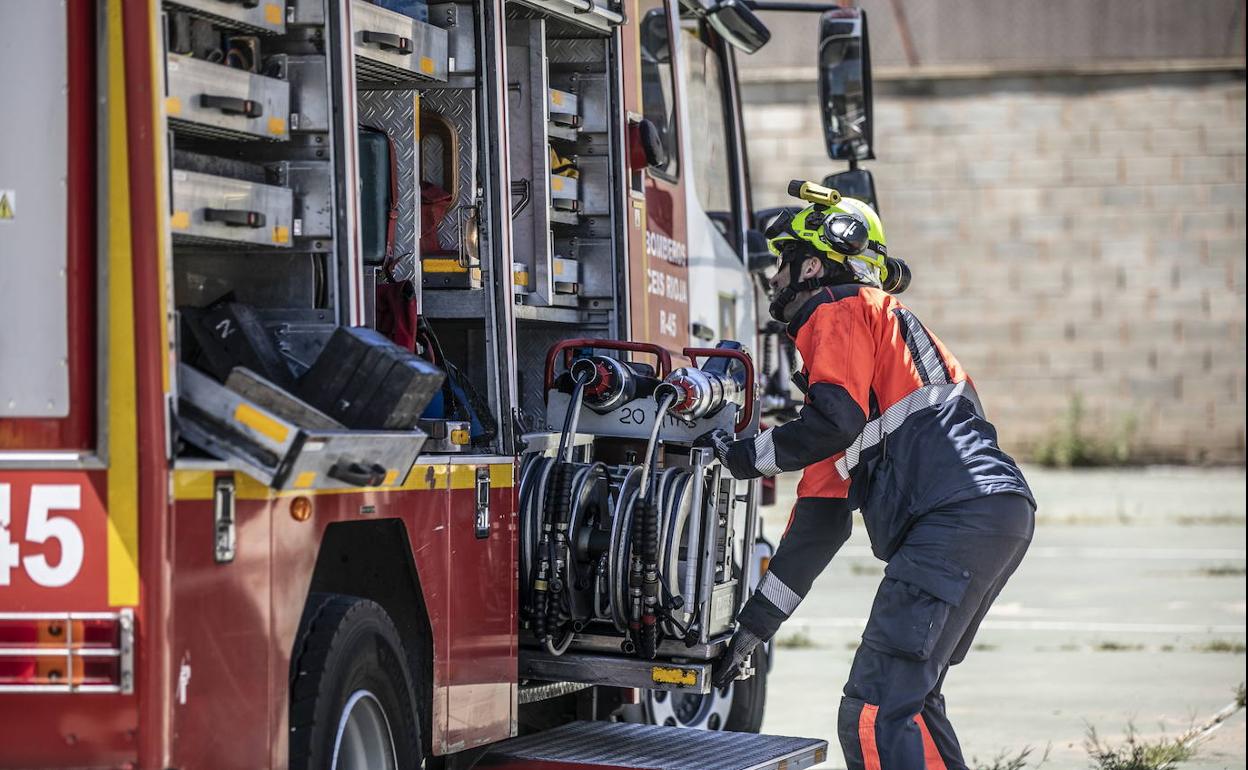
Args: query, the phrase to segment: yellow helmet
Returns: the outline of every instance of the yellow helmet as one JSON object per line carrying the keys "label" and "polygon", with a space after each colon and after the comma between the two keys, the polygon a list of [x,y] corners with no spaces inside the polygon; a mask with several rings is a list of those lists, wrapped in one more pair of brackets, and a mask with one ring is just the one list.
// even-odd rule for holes
{"label": "yellow helmet", "polygon": [[881,219],[871,206],[857,199],[841,196],[835,204],[815,203],[789,218],[782,215],[767,229],[768,247],[782,261],[813,256],[826,258],[849,268],[859,282],[879,287],[888,279],[886,239]]}

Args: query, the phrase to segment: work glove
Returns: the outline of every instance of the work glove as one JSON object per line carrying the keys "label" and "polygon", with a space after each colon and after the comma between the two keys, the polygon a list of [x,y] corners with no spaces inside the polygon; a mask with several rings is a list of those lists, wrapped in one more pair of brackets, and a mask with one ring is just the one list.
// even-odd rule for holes
{"label": "work glove", "polygon": [[697,447],[708,447],[713,449],[716,457],[734,478],[741,480],[756,478],[762,475],[753,465],[750,452],[751,441],[741,440],[734,440],[732,434],[721,428],[716,428],[696,438],[693,445]]}
{"label": "work glove", "polygon": [[715,688],[721,688],[725,687],[737,678],[742,668],[751,655],[761,642],[760,638],[743,626],[734,633],[724,654],[713,663],[712,670],[712,682]]}

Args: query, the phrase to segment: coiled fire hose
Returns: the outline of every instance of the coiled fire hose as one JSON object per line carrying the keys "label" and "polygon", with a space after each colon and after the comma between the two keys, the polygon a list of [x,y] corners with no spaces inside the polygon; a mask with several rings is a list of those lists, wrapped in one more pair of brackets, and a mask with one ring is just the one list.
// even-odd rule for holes
{"label": "coiled fire hose", "polygon": [[576,467],[571,463],[572,437],[576,430],[585,387],[590,377],[582,375],[576,378],[571,404],[565,418],[550,484],[547,488],[542,514],[542,533],[538,548],[541,558],[533,587],[533,622],[535,635],[550,654],[561,655],[569,647],[575,633],[569,628],[562,641],[555,642],[551,632],[564,626],[571,617],[567,609],[563,576],[567,558],[567,534],[570,512],[572,486]]}
{"label": "coiled fire hose", "polygon": [[633,517],[633,563],[630,572],[630,593],[632,600],[632,617],[630,623],[634,644],[643,658],[652,659],[657,656],[659,631],[657,621],[660,599],[660,585],[658,573],[659,547],[659,525],[658,508],[655,502],[654,467],[657,462],[658,436],[664,418],[676,398],[670,394],[659,403],[643,463],[638,505]]}

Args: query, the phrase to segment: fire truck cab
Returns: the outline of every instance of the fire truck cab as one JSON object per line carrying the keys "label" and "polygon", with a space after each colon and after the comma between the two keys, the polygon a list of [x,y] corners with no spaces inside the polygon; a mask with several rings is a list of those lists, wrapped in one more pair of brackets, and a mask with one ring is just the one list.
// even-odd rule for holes
{"label": "fire truck cab", "polygon": [[[235,768],[548,767],[804,768],[825,758],[824,742],[759,736],[767,661],[725,691],[711,688],[708,674],[768,553],[758,525],[759,483],[733,481],[694,440],[717,426],[744,436],[758,431],[763,383],[775,356],[758,361],[757,269],[767,262],[750,202],[735,57],[767,42],[767,29],[740,0],[105,0],[3,1],[0,16],[0,537],[0,765],[24,767]],[[866,63],[858,11],[828,11],[844,22],[836,58]]]}

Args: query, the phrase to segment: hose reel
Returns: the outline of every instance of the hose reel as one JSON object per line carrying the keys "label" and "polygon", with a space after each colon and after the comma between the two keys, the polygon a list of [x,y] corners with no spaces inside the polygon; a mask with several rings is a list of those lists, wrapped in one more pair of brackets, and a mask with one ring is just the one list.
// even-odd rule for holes
{"label": "hose reel", "polygon": [[[648,344],[597,340],[567,340],[552,347],[547,356],[547,393],[561,398],[552,414],[563,423],[555,456],[529,455],[520,474],[520,565],[522,621],[549,654],[562,655],[580,634],[613,639],[623,653],[653,660],[664,640],[707,643],[712,588],[706,567],[715,547],[730,548],[713,527],[723,525],[716,507],[719,474],[709,467],[714,457],[706,450],[691,449],[689,434],[720,413],[714,424],[731,426],[734,406],[738,431],[751,423],[753,394],[753,363],[735,342],[717,348],[685,350],[688,358],[709,357],[707,365],[673,370],[666,350]],[[612,465],[579,457],[572,450],[579,425],[589,423],[594,437],[619,435],[614,455],[626,461]],[[655,367],[600,354],[598,350],[641,352],[655,356]],[[616,421],[630,424],[630,433],[612,434],[600,429]],[[563,353],[563,372],[557,379],[553,369]],[[660,441],[660,433],[678,430],[685,433]],[[660,444],[668,447],[660,468]]]}

